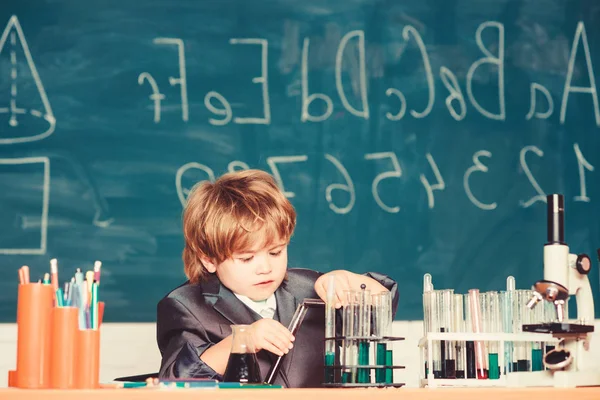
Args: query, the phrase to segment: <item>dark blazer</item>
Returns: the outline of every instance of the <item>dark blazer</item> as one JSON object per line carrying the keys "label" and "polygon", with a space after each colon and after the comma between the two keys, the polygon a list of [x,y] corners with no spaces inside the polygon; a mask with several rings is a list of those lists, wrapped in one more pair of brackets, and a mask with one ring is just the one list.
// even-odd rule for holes
{"label": "dark blazer", "polygon": [[[238,299],[232,292],[222,285],[215,275],[211,274],[209,280],[196,284],[185,283],[171,292],[159,302],[157,309],[157,340],[162,359],[159,375],[160,379],[185,378],[207,378],[222,379],[222,377],[200,359],[200,355],[208,348],[230,335],[232,331],[230,325],[235,324],[250,324],[262,318]],[[288,387],[319,387],[323,379],[324,369],[324,308],[311,308],[307,313],[294,342],[294,347],[283,359],[282,365],[274,383]],[[314,283],[322,273],[305,269],[289,269],[287,278],[275,292],[277,305],[275,319],[287,328],[297,307],[306,298],[318,298],[314,288]],[[375,279],[392,292],[394,316],[397,308],[398,298],[396,282],[386,276],[375,273],[367,273],[371,278]],[[261,374],[264,379],[277,356],[264,350],[257,353]]]}

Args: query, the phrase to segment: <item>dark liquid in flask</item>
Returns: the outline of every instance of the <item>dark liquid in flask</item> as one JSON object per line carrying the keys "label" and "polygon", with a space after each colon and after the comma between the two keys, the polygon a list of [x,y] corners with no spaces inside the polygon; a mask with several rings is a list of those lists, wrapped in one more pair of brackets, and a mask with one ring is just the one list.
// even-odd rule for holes
{"label": "dark liquid in flask", "polygon": [[223,378],[223,382],[259,383],[261,383],[261,376],[256,354],[252,353],[231,353],[229,357],[225,372]]}

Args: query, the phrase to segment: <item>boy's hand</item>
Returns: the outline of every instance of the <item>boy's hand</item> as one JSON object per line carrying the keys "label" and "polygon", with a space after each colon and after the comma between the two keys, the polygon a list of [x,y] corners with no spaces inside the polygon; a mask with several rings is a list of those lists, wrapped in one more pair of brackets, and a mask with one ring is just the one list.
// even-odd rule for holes
{"label": "boy's hand", "polygon": [[[344,291],[351,290],[351,281],[354,274],[348,271],[342,270],[335,270],[320,276],[315,283],[314,287],[317,294],[323,301],[327,301],[327,291],[331,277],[333,276],[335,292],[334,298],[335,308],[339,308],[346,303],[346,300]],[[358,288],[354,288],[354,290],[358,290]]]}
{"label": "boy's hand", "polygon": [[272,319],[267,318],[263,318],[250,325],[249,332],[254,345],[257,352],[263,349],[280,356],[288,353],[293,347],[292,343],[295,339],[291,332],[280,323]]}
{"label": "boy's hand", "polygon": [[317,294],[323,301],[327,301],[327,293],[330,277],[333,276],[334,282],[335,294],[334,298],[335,308],[340,308],[342,305],[347,304],[346,293],[343,292],[350,290],[359,291],[362,284],[366,284],[366,290],[369,290],[372,294],[389,291],[385,287],[375,280],[367,276],[357,274],[344,270],[335,270],[320,276],[315,283],[315,290]]}

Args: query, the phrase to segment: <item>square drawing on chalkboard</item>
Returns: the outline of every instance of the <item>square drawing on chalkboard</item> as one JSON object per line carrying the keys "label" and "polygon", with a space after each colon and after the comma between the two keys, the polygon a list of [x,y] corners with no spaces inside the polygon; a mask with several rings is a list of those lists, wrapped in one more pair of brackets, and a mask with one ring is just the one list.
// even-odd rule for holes
{"label": "square drawing on chalkboard", "polygon": [[26,158],[0,158],[0,227],[0,254],[46,254],[47,232],[50,185],[50,163],[48,157],[30,157]]}

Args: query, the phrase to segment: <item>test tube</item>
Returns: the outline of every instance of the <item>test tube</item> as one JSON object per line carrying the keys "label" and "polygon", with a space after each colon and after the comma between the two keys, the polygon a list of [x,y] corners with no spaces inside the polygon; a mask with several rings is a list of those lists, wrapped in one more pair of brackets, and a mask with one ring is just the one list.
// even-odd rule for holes
{"label": "test tube", "polygon": [[[475,347],[475,342],[471,340],[465,342],[466,378],[469,379],[476,379]],[[471,316],[470,303],[470,299],[469,294],[463,295],[464,313],[465,314],[464,321],[464,326],[465,332],[473,333],[473,326]]]}
{"label": "test tube", "polygon": [[[506,291],[500,293],[500,301],[502,316],[502,325],[504,333],[513,333],[513,310],[514,294],[516,286],[515,279],[513,276],[508,276],[506,283]],[[504,373],[506,374],[513,371],[513,366],[514,342],[505,342],[504,353],[504,359],[505,363],[504,368]]]}
{"label": "test tube", "polygon": [[[326,296],[325,313],[325,337],[326,339],[335,337],[335,289],[335,278],[333,275],[329,278]],[[324,383],[334,383],[335,379],[335,371],[333,368],[335,362],[336,340],[325,340],[325,351],[324,370],[325,374],[324,379]]]}
{"label": "test tube", "polygon": [[346,303],[343,307],[343,327],[342,327],[344,339],[343,340],[343,362],[342,383],[356,383],[357,348],[355,337],[358,335],[357,325],[358,327],[358,307],[357,292],[353,291],[344,291],[346,299]]}
{"label": "test tube", "polygon": [[[460,294],[454,294],[453,307],[453,327],[455,332],[465,332],[463,296]],[[466,377],[465,362],[465,341],[455,341],[456,359],[456,379],[463,379]]]}
{"label": "test tube", "polygon": [[[431,275],[425,273],[424,280],[423,305],[424,320],[423,325],[424,330],[423,334],[425,338],[429,333],[435,332],[433,323],[434,315],[436,307],[435,296],[431,282]],[[425,361],[424,368],[425,378],[427,378],[431,367],[431,372],[434,371],[433,367],[428,365],[427,357],[424,357]],[[436,353],[435,351],[435,347],[432,343],[434,358]]]}
{"label": "test tube", "polygon": [[[430,319],[431,323],[430,330],[432,332],[440,332],[440,318],[439,314],[438,303],[439,291],[433,290],[429,292],[430,306],[430,313],[431,317]],[[441,360],[441,350],[440,341],[434,340],[436,341],[432,341],[432,365],[430,367],[433,373],[435,379],[439,379],[442,377],[441,373],[442,369]]]}
{"label": "test tube", "polygon": [[[373,295],[373,321],[374,319],[373,332],[374,336],[379,340],[376,345],[376,366],[392,367],[393,363],[393,359],[392,348],[393,342],[387,342],[385,338],[391,336],[392,318],[392,304],[391,293],[386,291]],[[375,373],[376,383],[393,383],[393,368],[378,368]]]}
{"label": "test tube", "polygon": [[[480,332],[485,333],[489,333],[488,303],[488,293],[480,293],[479,295],[481,319]],[[489,341],[482,341],[483,355],[484,366],[483,368],[487,377],[488,375],[488,367]]]}
{"label": "test tube", "polygon": [[[531,371],[541,371],[544,369],[542,357],[543,357],[543,349],[544,347],[542,342],[534,342],[530,345],[532,346],[531,353]],[[539,306],[529,310],[531,317],[531,324],[539,324],[543,323],[544,317],[544,308]]]}
{"label": "test tube", "polygon": [[[529,323],[529,310],[526,305],[531,296],[531,291],[527,290],[517,290],[515,293],[516,297],[515,302],[515,310],[514,314],[515,318],[515,333],[522,333],[523,331],[522,326]],[[515,347],[516,359],[516,366],[515,371],[523,372],[530,371],[530,360],[529,343],[521,341],[516,343]]]}
{"label": "test tube", "polygon": [[[358,342],[358,362],[359,366],[368,366],[370,363],[370,343],[368,339],[371,335],[371,295],[369,290],[366,290],[366,285],[362,284],[359,294],[359,314],[358,335],[360,338]],[[371,383],[371,377],[370,368],[358,368],[357,375],[358,383]]]}
{"label": "test tube", "polygon": [[[490,333],[498,333],[502,331],[502,327],[500,313],[500,304],[498,292],[493,291],[486,293],[487,311],[487,331]],[[489,379],[499,379],[500,375],[500,369],[498,361],[499,343],[496,341],[490,341],[488,344],[488,375]]]}
{"label": "test tube", "polygon": [[[482,324],[481,309],[479,291],[478,289],[471,289],[469,292],[469,300],[472,328],[474,333],[482,333]],[[484,346],[482,341],[479,340],[474,342],[475,350],[475,359],[477,379],[487,379],[487,371],[485,370],[486,362],[484,358]]]}
{"label": "test tube", "polygon": [[[441,323],[440,332],[454,332],[453,306],[454,292],[452,289],[448,289],[440,291],[439,301],[440,319]],[[441,341],[442,373],[442,378],[449,379],[456,379],[456,356],[455,345],[453,341]]]}

